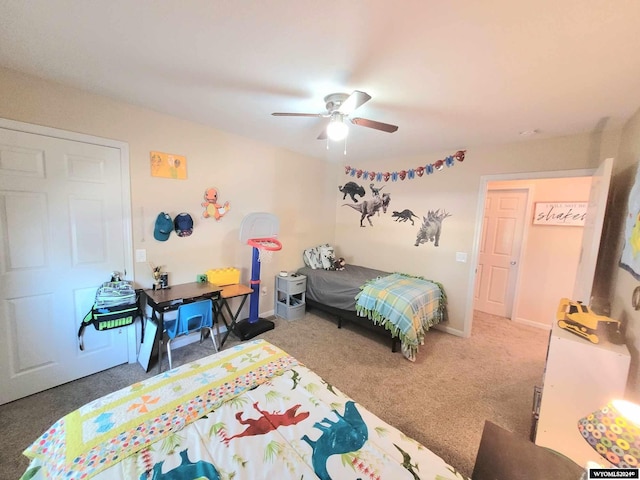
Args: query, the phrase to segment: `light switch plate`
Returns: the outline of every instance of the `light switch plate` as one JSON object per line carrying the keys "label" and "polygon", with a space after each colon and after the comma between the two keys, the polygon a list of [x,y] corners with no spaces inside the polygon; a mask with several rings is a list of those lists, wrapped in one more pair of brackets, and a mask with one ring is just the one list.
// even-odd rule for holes
{"label": "light switch plate", "polygon": [[136,249],[135,252],[135,261],[138,263],[145,262],[147,261],[146,256],[146,249]]}
{"label": "light switch plate", "polygon": [[467,261],[467,253],[465,252],[456,252],[456,260],[457,262],[466,263]]}

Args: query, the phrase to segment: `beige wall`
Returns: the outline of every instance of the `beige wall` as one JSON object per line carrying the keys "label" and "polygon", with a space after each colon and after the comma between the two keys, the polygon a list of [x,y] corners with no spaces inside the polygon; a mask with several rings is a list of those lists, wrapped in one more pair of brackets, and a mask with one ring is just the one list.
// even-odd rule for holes
{"label": "beige wall", "polygon": [[[620,132],[607,133],[596,132],[591,134],[516,142],[506,145],[467,148],[465,161],[431,175],[409,180],[386,183],[382,192],[390,192],[392,198],[388,215],[372,218],[374,226],[360,227],[358,213],[342,204],[351,202],[349,198],[344,201],[339,193],[336,215],[336,230],[335,245],[339,253],[349,262],[389,271],[399,271],[422,276],[442,282],[447,292],[449,319],[446,330],[462,335],[471,323],[470,314],[473,302],[472,261],[476,238],[481,227],[481,213],[477,210],[483,178],[491,175],[595,168],[603,158],[616,156]],[[443,221],[443,229],[439,248],[430,243],[414,247],[418,225],[395,222],[390,217],[391,211],[408,208],[421,217],[430,209],[444,209],[453,215]],[[349,166],[369,171],[398,171],[432,163],[456,151],[452,150],[415,157],[388,160]],[[343,166],[337,166],[339,186],[354,178],[345,175]],[[465,263],[456,262],[456,252],[467,252],[469,261]],[[370,181],[362,181],[367,187]]]}
{"label": "beige wall", "polygon": [[583,227],[577,226],[564,226],[534,225],[532,221],[534,203],[539,202],[588,202],[592,177],[574,177],[557,179],[536,179],[495,182],[488,183],[488,189],[527,189],[529,193],[526,218],[524,230],[520,266],[518,273],[517,289],[512,318],[516,321],[539,327],[550,328],[555,319],[555,312],[560,298],[572,296],[581,247]]}
{"label": "beige wall", "polygon": [[[260,312],[273,310],[273,275],[280,270],[291,270],[302,266],[302,251],[309,246],[333,240],[334,232],[336,172],[333,165],[176,118],[9,71],[0,69],[0,117],[123,141],[129,144],[132,199],[132,225],[134,249],[146,249],[148,260],[170,272],[170,282],[177,283],[195,281],[196,275],[212,268],[235,266],[242,269],[244,281],[249,281],[252,248],[240,244],[238,238],[240,222],[245,215],[252,212],[271,212],[279,217],[283,250],[275,255],[272,263],[262,266],[262,284],[269,289],[267,296],[261,298]],[[174,216],[183,211],[191,214],[195,222],[194,232],[190,237],[178,238],[173,233],[167,242],[157,242],[152,235],[156,217],[163,210]],[[150,175],[149,152],[154,150],[187,156],[188,179],[184,180],[155,178]],[[218,222],[201,217],[204,190],[215,185],[220,191],[219,200],[230,202],[231,211]],[[146,263],[136,263],[135,278],[138,285],[147,288],[152,284],[150,269]],[[106,280],[111,272],[105,272]]]}
{"label": "beige wall", "polygon": [[[374,227],[359,228],[359,214],[344,204],[337,187],[351,179],[344,174],[344,166],[330,164],[169,116],[0,68],[0,117],[124,141],[129,144],[130,151],[134,249],[147,249],[148,260],[166,266],[174,283],[190,281],[206,269],[234,265],[243,269],[243,279],[248,280],[251,248],[238,244],[238,229],[244,214],[257,211],[271,211],[280,217],[283,251],[275,256],[273,264],[263,267],[262,278],[270,293],[261,302],[261,311],[272,310],[273,274],[281,269],[290,270],[302,265],[301,254],[304,248],[331,241],[347,261],[387,270],[418,274],[443,282],[449,297],[449,330],[462,334],[469,323],[464,320],[471,306],[470,289],[474,240],[480,225],[477,207],[482,179],[497,174],[594,168],[603,157],[616,156],[620,132],[587,134],[550,139],[522,141],[507,145],[467,148],[466,160],[433,175],[402,182],[387,182],[384,190],[393,194],[388,216],[374,217]],[[453,214],[444,222],[440,247],[425,244],[415,248],[415,228],[409,223],[392,222],[390,212],[410,208],[420,216],[429,209],[442,208]],[[194,234],[190,237],[159,242],[152,239],[153,224],[158,213],[164,210],[174,215],[183,211],[190,212],[196,221]],[[149,152],[153,150],[185,155],[188,161],[188,179],[183,181],[150,177]],[[353,166],[369,170],[391,171],[418,167],[452,154],[453,150],[400,159],[392,159]],[[200,217],[203,191],[210,186],[218,186],[221,200],[230,202],[232,210],[219,222]],[[626,168],[616,167],[621,183],[629,169],[634,168],[640,145],[636,147],[640,120],[626,130]],[[151,276],[147,264],[136,264],[135,279],[143,287],[151,286]],[[456,251],[470,254],[468,263],[455,262]]]}

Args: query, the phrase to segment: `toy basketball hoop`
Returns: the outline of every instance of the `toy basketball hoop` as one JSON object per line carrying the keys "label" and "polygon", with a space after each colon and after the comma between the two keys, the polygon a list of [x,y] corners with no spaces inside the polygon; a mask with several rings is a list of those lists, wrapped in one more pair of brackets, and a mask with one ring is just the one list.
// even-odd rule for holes
{"label": "toy basketball hoop", "polygon": [[243,219],[240,226],[240,242],[252,247],[253,251],[251,277],[251,287],[253,291],[250,298],[250,313],[248,318],[236,323],[236,334],[243,340],[247,340],[274,328],[274,322],[259,317],[260,275],[260,263],[267,263],[272,260],[273,253],[282,249],[282,243],[276,238],[279,231],[279,222],[277,217],[269,213],[259,212],[246,215]]}
{"label": "toy basketball hoop", "polygon": [[272,237],[273,238],[252,238],[247,240],[247,244],[259,250],[258,259],[261,263],[267,263],[271,261],[273,257],[273,252],[281,250],[282,245],[276,238]]}

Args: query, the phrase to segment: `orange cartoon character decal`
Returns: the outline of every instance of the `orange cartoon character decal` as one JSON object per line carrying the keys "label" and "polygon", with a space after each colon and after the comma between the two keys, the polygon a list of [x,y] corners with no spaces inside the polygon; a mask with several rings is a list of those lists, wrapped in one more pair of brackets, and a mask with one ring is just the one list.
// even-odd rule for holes
{"label": "orange cartoon character decal", "polygon": [[209,188],[205,191],[204,196],[205,201],[201,205],[206,208],[203,213],[203,217],[206,218],[212,217],[219,221],[229,210],[230,208],[229,202],[225,202],[222,206],[218,202],[218,190],[215,188]]}

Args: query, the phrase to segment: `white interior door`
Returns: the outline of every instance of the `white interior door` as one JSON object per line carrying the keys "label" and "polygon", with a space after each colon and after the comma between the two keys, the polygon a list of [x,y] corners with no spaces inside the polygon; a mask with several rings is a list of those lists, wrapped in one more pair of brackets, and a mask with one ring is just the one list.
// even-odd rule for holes
{"label": "white interior door", "polygon": [[607,158],[599,167],[593,175],[593,178],[585,221],[581,252],[572,299],[581,301],[586,304],[590,303],[592,290],[606,209],[608,195],[613,166],[613,158]]}
{"label": "white interior door", "polygon": [[491,190],[487,192],[475,287],[474,309],[484,312],[510,318],[512,310],[521,248],[524,219],[527,203],[528,191],[520,189],[515,190]]}
{"label": "white interior door", "polygon": [[128,185],[128,161],[122,169],[121,151],[116,148],[0,128],[0,385],[0,404],[67,382],[128,361],[128,338],[132,335],[124,329],[97,332],[92,326],[85,330],[85,351],[78,349],[77,332],[82,319],[93,303],[97,287],[110,278],[111,272],[126,270],[130,246],[123,218],[130,206],[123,203],[123,185]]}

